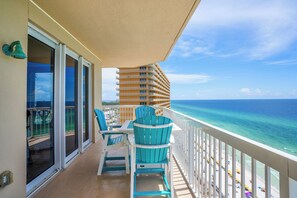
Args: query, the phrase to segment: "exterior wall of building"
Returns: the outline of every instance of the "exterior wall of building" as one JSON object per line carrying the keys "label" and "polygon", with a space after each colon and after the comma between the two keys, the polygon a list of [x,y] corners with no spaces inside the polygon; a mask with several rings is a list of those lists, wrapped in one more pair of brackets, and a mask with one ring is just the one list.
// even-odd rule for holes
{"label": "exterior wall of building", "polygon": [[[0,173],[6,170],[9,170],[13,172],[14,182],[10,185],[0,190],[0,197],[25,197],[26,177],[26,96],[26,75],[27,63],[26,59],[22,60],[14,59],[3,54],[1,49],[0,54],[0,126]],[[0,28],[1,26],[0,41],[1,47],[3,44],[10,43],[19,39],[25,52],[27,48],[28,11],[28,2],[21,0],[5,0],[0,2]]]}
{"label": "exterior wall of building", "polygon": [[[27,59],[20,60],[4,55],[1,49],[0,56],[0,95],[1,93],[0,105],[0,173],[6,170],[13,171],[13,183],[0,190],[0,197],[26,197],[26,99]],[[97,108],[101,107],[101,86],[102,82],[101,75],[101,62],[99,58],[94,55],[84,46],[79,42],[68,32],[34,4],[27,0],[4,0],[0,2],[0,28],[1,26],[0,42],[1,46],[6,43],[10,43],[16,40],[20,40],[24,51],[27,55],[28,25],[29,21],[59,41],[65,44],[78,54],[81,55],[93,64],[93,95],[92,99],[93,103],[93,107]],[[93,131],[93,141],[97,140],[97,125],[93,122],[96,127]]]}
{"label": "exterior wall of building", "polygon": [[158,64],[152,64],[133,68],[120,68],[118,72],[119,76],[117,77],[118,81],[118,91],[119,101],[120,105],[149,105],[160,106],[170,108],[170,83],[168,79]]}

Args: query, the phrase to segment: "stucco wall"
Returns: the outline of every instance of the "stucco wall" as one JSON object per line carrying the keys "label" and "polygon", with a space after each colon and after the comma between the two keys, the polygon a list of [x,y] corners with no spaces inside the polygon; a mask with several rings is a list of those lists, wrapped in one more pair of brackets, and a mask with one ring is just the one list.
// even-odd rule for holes
{"label": "stucco wall", "polygon": [[[0,190],[0,197],[3,198],[9,197],[14,198],[25,197],[26,171],[26,90],[26,81],[27,59],[19,60],[4,55],[1,49],[0,56],[0,172],[7,170],[11,170],[14,175],[14,183]],[[28,2],[25,0],[0,0],[0,42],[1,48],[4,43],[10,43],[16,40],[20,40],[25,52],[27,47]]]}
{"label": "stucco wall", "polygon": [[[14,177],[14,183],[0,190],[0,198],[20,198],[26,196],[26,83],[27,59],[21,60],[15,59],[4,55],[1,49],[0,56],[0,173],[6,170],[12,170]],[[93,54],[81,43],[74,38],[74,37],[34,4],[27,0],[0,0],[0,42],[1,48],[4,43],[10,43],[16,40],[20,40],[24,50],[27,55],[27,46],[28,20],[67,46],[78,54],[82,56],[93,64],[93,107],[101,107],[101,87],[102,83],[101,70],[101,60]],[[94,121],[93,141],[98,140],[97,129],[97,125]]]}

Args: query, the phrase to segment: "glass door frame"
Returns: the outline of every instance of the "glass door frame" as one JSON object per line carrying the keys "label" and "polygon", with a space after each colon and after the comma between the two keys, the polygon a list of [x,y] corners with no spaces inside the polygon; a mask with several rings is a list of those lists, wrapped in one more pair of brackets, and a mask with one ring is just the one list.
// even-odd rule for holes
{"label": "glass door frame", "polygon": [[[82,152],[91,144],[92,136],[92,132],[91,134],[92,128],[92,112],[93,114],[92,107],[92,67],[91,63],[86,60],[82,57],[80,57],[79,62],[79,85],[81,93],[79,96],[79,103],[81,106],[79,109],[79,119],[79,123],[81,123],[79,130],[80,132],[79,144],[81,145],[80,147],[80,151]],[[87,90],[88,96],[88,108],[85,110],[87,110],[88,118],[88,127],[87,131],[89,139],[85,141],[83,139],[83,92],[82,94],[83,86],[83,71],[84,67],[88,67],[88,87],[87,85],[88,91]]]}
{"label": "glass door frame", "polygon": [[[82,152],[92,143],[93,115],[93,105],[92,100],[93,94],[92,77],[93,69],[92,64],[66,47],[66,45],[62,44],[57,40],[52,37],[29,22],[28,25],[28,36],[31,36],[49,46],[55,49],[54,85],[54,156],[55,164],[26,185],[26,192],[27,196],[31,196],[50,181],[50,179],[59,173],[61,169],[65,168]],[[65,85],[66,63],[66,54],[78,61],[78,73],[77,95],[77,99],[78,117],[77,121],[78,133],[78,148],[66,157],[66,150],[65,110],[65,94],[66,89]],[[88,127],[89,139],[83,143],[83,97],[82,93],[83,87],[83,71],[84,66],[88,67],[88,106]]]}
{"label": "glass door frame", "polygon": [[61,121],[59,120],[59,116],[61,112],[60,104],[61,82],[61,44],[56,40],[51,37],[44,32],[40,30],[35,26],[29,22],[28,27],[28,37],[29,35],[47,45],[55,49],[55,56],[54,79],[54,157],[54,165],[49,168],[41,174],[26,185],[26,192],[27,196],[33,193],[38,190],[44,182],[59,172],[61,165],[60,139],[59,133],[61,124]]}
{"label": "glass door frame", "polygon": [[78,112],[77,110],[78,116],[77,122],[78,138],[78,148],[73,151],[72,153],[67,156],[66,155],[66,137],[65,112],[66,108],[65,104],[66,94],[66,86],[65,82],[66,78],[66,57],[67,55],[74,59],[78,61],[78,78],[79,78],[80,73],[79,68],[80,68],[79,63],[79,55],[78,55],[74,52],[66,47],[66,45],[62,45],[62,55],[63,53],[62,60],[62,71],[63,69],[62,78],[62,86],[63,88],[61,100],[61,110],[62,108],[61,115],[62,128],[61,131],[61,143],[62,167],[64,168],[68,167],[75,158],[79,155],[81,146],[80,143],[80,122],[78,121],[80,116],[81,116],[79,111],[80,107],[80,103],[79,99],[81,92],[80,86],[79,84],[81,83],[78,83],[76,88],[77,94],[77,104]]}

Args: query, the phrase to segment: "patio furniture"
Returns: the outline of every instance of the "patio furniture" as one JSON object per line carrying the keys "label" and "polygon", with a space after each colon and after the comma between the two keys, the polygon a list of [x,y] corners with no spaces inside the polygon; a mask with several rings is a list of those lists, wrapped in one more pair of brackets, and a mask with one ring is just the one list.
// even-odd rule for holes
{"label": "patio furniture", "polygon": [[[172,127],[173,124],[171,119],[161,116],[148,116],[146,117],[140,118],[134,121],[134,136],[129,136],[129,140],[131,148],[131,182],[130,197],[145,196],[160,196],[164,195],[170,197],[174,197],[173,187],[172,170],[172,163],[173,159],[172,154],[172,143],[174,143],[174,139],[171,135]],[[160,191],[149,191],[137,192],[136,190],[137,176],[143,174],[160,174],[163,179],[165,189]],[[171,184],[169,186],[168,179],[168,173],[170,173],[169,179]],[[152,167],[153,164],[156,167]]]}
{"label": "patio furniture", "polygon": [[[97,121],[100,129],[99,132],[102,138],[102,147],[101,156],[97,173],[97,175],[101,175],[103,171],[104,172],[106,171],[121,170],[126,170],[126,173],[129,174],[129,147],[127,143],[127,134],[119,131],[108,130],[108,126],[107,126],[104,114],[104,112],[98,109],[94,110],[96,117]],[[109,151],[120,148],[125,146],[125,156],[115,157],[113,157],[107,156]],[[125,166],[107,166],[106,161],[110,161],[112,160],[125,160]]]}
{"label": "patio furniture", "polygon": [[[133,122],[135,121],[131,120],[126,120],[119,129],[119,131],[126,133],[129,135],[132,134],[134,134]],[[174,123],[173,123],[172,127],[172,131],[173,135],[174,133],[178,133],[182,132],[182,129]]]}
{"label": "patio furniture", "polygon": [[135,109],[136,119],[147,116],[151,116],[155,115],[155,109],[153,107],[147,106],[140,106]]}

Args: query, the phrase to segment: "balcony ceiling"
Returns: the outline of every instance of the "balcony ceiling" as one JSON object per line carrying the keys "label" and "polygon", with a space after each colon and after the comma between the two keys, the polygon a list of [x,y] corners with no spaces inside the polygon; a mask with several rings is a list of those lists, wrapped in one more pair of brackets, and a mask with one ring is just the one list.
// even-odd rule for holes
{"label": "balcony ceiling", "polygon": [[102,60],[104,67],[137,66],[161,61],[165,60],[198,5],[201,0],[126,0],[122,1],[118,0],[50,0],[32,0],[66,29]]}

